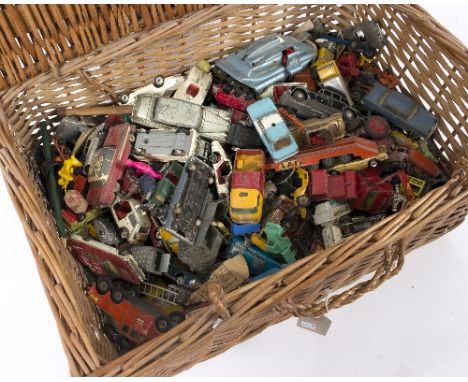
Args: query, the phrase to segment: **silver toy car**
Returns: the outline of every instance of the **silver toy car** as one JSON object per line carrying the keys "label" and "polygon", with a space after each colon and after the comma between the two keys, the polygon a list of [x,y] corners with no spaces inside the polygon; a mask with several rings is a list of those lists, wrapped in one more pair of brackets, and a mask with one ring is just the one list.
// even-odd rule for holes
{"label": "silver toy car", "polygon": [[181,128],[177,130],[160,130],[142,131],[137,133],[134,149],[133,156],[139,160],[146,161],[160,161],[167,162],[173,160],[184,162],[193,155],[197,148],[198,134],[195,130],[189,130]]}
{"label": "silver toy car", "polygon": [[168,129],[176,127],[182,127],[195,130],[202,136],[212,140],[225,141],[230,126],[231,118],[231,112],[195,104],[184,100],[143,94],[137,96],[132,113],[133,122],[154,129]]}

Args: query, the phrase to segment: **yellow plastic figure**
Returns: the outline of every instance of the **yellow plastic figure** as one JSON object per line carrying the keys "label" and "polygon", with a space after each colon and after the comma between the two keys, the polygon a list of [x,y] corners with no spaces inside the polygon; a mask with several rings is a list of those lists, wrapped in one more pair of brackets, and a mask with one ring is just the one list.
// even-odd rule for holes
{"label": "yellow plastic figure", "polygon": [[302,184],[294,191],[293,196],[296,203],[299,207],[299,213],[302,219],[306,219],[307,215],[307,206],[311,203],[310,198],[307,193],[307,189],[309,184],[309,175],[308,171],[303,168],[296,168],[296,172]]}
{"label": "yellow plastic figure", "polygon": [[69,159],[65,160],[61,168],[58,172],[59,178],[58,183],[65,191],[67,188],[69,183],[74,180],[74,169],[77,168],[83,167],[83,164],[72,154]]}

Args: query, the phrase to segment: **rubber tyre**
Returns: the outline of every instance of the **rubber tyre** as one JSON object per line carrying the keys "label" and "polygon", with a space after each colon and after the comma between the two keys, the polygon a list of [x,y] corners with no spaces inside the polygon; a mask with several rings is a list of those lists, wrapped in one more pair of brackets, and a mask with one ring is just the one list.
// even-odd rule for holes
{"label": "rubber tyre", "polygon": [[165,317],[161,316],[161,317],[156,318],[155,323],[156,328],[159,332],[164,333],[170,330],[171,326],[170,321]]}
{"label": "rubber tyre", "polygon": [[103,278],[99,278],[96,282],[96,290],[97,290],[99,294],[104,295],[111,289],[111,284],[108,279]]}
{"label": "rubber tyre", "polygon": [[124,299],[124,295],[123,291],[119,288],[116,288],[111,291],[111,300],[116,304],[120,304]]}
{"label": "rubber tyre", "polygon": [[181,323],[185,318],[183,314],[179,312],[174,312],[169,315],[169,319],[172,326],[173,327]]}
{"label": "rubber tyre", "polygon": [[165,80],[164,76],[160,75],[158,75],[154,78],[153,85],[158,88],[159,88],[163,86],[165,82]]}

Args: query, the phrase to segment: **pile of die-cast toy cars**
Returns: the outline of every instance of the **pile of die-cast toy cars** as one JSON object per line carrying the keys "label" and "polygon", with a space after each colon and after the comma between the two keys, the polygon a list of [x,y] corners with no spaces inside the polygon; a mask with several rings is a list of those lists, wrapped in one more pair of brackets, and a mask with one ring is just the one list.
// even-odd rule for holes
{"label": "pile of die-cast toy cars", "polygon": [[43,145],[39,145],[35,158],[60,234],[67,237],[68,247],[85,269],[89,282],[86,292],[102,313],[106,331],[123,351],[165,332],[206,301],[210,283],[216,283],[228,292],[243,284],[270,275],[298,259],[335,245],[348,236],[368,228],[388,215],[400,210],[446,180],[450,170],[431,138],[438,119],[412,97],[397,90],[398,78],[373,64],[373,59],[386,40],[378,21],[368,21],[341,31],[326,31],[320,22],[309,23],[290,35],[271,34],[252,43],[211,65],[204,60],[184,74],[169,77],[157,76],[150,85],[121,95],[119,105],[111,106],[112,113],[86,116],[86,109],[68,109],[51,137],[42,123]]}

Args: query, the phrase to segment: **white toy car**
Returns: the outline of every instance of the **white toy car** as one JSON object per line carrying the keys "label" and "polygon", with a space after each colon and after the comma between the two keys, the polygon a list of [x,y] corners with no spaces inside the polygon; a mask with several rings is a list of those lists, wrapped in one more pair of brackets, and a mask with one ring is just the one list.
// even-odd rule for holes
{"label": "white toy car", "polygon": [[203,60],[189,70],[184,81],[179,85],[172,98],[183,100],[200,105],[203,103],[210,89],[213,80],[213,76],[210,72],[211,68],[209,63]]}
{"label": "white toy car", "polygon": [[112,215],[120,231],[120,236],[131,244],[142,243],[148,238],[151,226],[151,222],[146,212],[140,208],[141,203],[133,199],[129,199],[127,200],[119,200],[115,203],[114,203],[110,209]]}
{"label": "white toy car", "polygon": [[166,78],[158,74],[155,78],[153,83],[137,89],[130,93],[121,93],[119,96],[119,103],[122,105],[133,105],[138,94],[159,95],[161,96],[166,95],[170,95],[174,90],[178,89],[180,85],[184,83],[184,76],[180,75],[176,75],[172,76]]}
{"label": "white toy car", "polygon": [[218,195],[221,198],[226,198],[229,193],[229,185],[232,172],[232,166],[231,162],[227,156],[225,151],[221,145],[218,141],[212,141],[211,144],[211,151],[210,160],[212,164],[214,170],[215,178],[215,182]]}

